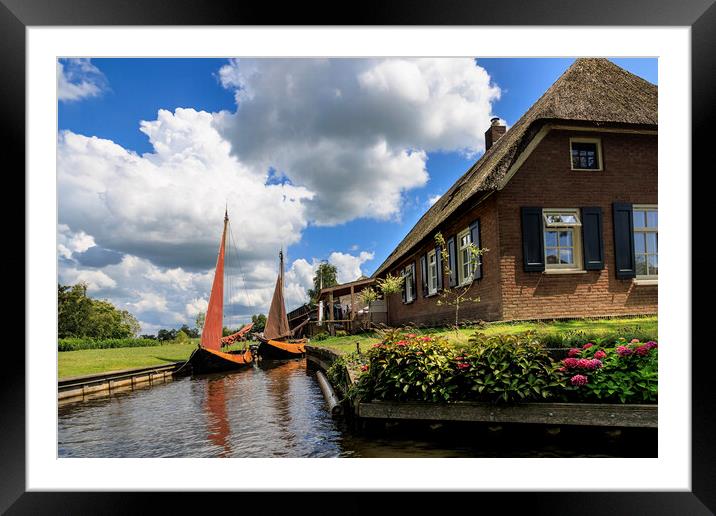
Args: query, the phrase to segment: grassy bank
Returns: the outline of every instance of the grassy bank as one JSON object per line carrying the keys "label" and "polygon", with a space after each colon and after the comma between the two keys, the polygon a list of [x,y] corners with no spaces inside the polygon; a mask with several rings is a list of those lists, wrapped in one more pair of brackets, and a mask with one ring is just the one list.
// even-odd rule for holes
{"label": "grassy bank", "polygon": [[[163,365],[174,362],[187,360],[197,345],[199,339],[192,339],[183,343],[169,343],[158,346],[103,349],[93,349],[62,352],[58,353],[58,377],[62,378],[158,365]],[[240,343],[223,350],[243,348],[244,344]]]}
{"label": "grassy bank", "polygon": [[[62,352],[58,353],[58,376],[61,378],[157,365],[186,360],[196,347],[198,339],[193,339],[185,343],[172,343],[159,346],[107,349],[93,349]],[[657,318],[655,317],[559,321],[544,323],[529,322],[507,323],[491,323],[479,331],[489,335],[520,333],[532,330],[544,335],[566,333],[579,331],[591,334],[609,334],[636,328],[657,337]],[[311,345],[323,347],[342,353],[355,352],[356,342],[360,342],[363,351],[376,342],[377,336],[372,333],[329,338],[321,341],[312,340]],[[452,342],[458,344],[465,343],[477,329],[471,328],[461,329],[457,332],[441,328],[419,330],[417,333],[434,335],[443,334]],[[242,343],[233,347],[243,347]]]}
{"label": "grassy bank", "polygon": [[[467,343],[469,337],[478,331],[489,336],[494,335],[515,334],[530,331],[534,331],[547,337],[562,334],[567,334],[575,332],[583,332],[589,334],[605,335],[627,331],[639,330],[649,334],[656,339],[658,335],[657,316],[646,317],[603,319],[584,319],[564,321],[540,322],[528,322],[488,323],[483,329],[465,328],[458,331],[441,328],[416,330],[417,334],[438,335],[445,335],[452,343],[459,344]],[[311,345],[327,348],[340,353],[349,353],[356,350],[356,342],[359,342],[362,350],[375,343],[377,338],[375,334],[364,334],[333,337],[318,341],[312,341]]]}

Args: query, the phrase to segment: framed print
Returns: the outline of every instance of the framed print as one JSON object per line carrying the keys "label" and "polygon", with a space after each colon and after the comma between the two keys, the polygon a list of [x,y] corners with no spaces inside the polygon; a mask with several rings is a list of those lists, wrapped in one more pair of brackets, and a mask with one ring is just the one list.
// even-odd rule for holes
{"label": "framed print", "polygon": [[[397,3],[362,6],[348,22],[305,6],[265,9],[254,6],[62,1],[45,3],[1,0],[5,148],[26,174],[26,347],[8,346],[7,372],[3,375],[2,509],[14,513],[141,511],[156,490],[164,507],[184,505],[187,491],[249,497],[258,509],[267,490],[289,492],[275,502],[289,504],[297,491],[348,491],[351,504],[379,503],[369,491],[407,491],[419,505],[418,491],[460,491],[493,504],[511,495],[539,514],[579,506],[582,513],[709,513],[716,510],[709,354],[691,328],[708,303],[692,302],[691,276],[705,260],[692,260],[693,208],[710,204],[692,201],[692,168],[704,169],[716,77],[712,51],[716,9],[710,1],[579,4],[565,11],[558,3],[481,5],[456,1],[445,7]],[[497,393],[487,356],[504,352],[504,369],[533,360],[524,391],[511,384]],[[418,376],[427,354],[435,357],[443,380]],[[391,383],[381,383],[378,363],[391,368]]]}

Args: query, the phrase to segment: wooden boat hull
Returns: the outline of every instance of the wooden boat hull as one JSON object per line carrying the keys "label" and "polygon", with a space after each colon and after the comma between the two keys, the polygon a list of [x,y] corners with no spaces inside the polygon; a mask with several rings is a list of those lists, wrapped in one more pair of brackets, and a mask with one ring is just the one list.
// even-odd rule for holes
{"label": "wooden boat hull", "polygon": [[201,374],[221,372],[243,369],[251,366],[253,362],[253,357],[250,349],[244,352],[232,353],[223,352],[200,347],[191,356],[189,361],[191,365],[193,374]]}
{"label": "wooden boat hull", "polygon": [[265,359],[285,359],[300,358],[305,355],[305,341],[290,343],[292,342],[286,342],[274,340],[261,340],[258,348],[258,352],[261,357]]}

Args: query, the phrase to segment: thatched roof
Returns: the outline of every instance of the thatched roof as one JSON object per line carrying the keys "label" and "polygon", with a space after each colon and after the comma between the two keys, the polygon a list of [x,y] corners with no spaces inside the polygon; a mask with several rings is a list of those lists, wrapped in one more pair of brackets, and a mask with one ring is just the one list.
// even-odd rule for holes
{"label": "thatched roof", "polygon": [[624,70],[606,59],[591,59],[577,59],[525,114],[461,177],[451,187],[423,216],[403,240],[374,273],[374,277],[384,272],[399,259],[428,236],[466,201],[478,194],[497,190],[511,166],[542,126],[548,122],[569,122],[579,124],[636,127],[657,129],[657,86]]}

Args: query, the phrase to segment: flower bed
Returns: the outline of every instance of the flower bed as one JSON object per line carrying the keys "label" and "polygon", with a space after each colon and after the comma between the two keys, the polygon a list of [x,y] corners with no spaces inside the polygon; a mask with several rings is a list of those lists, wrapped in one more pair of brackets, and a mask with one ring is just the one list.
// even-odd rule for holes
{"label": "flower bed", "polygon": [[532,334],[486,337],[478,333],[471,338],[469,344],[461,348],[451,347],[443,336],[424,336],[396,330],[388,332],[365,353],[347,356],[331,367],[335,379],[345,385],[337,372],[346,365],[359,372],[356,382],[348,389],[347,396],[363,400],[451,402],[468,401],[507,403],[536,401],[547,402],[656,403],[658,390],[657,343],[653,341],[643,343],[635,339],[629,343],[624,339],[608,342],[590,342],[569,351],[567,358],[560,360],[553,359],[540,341]]}

